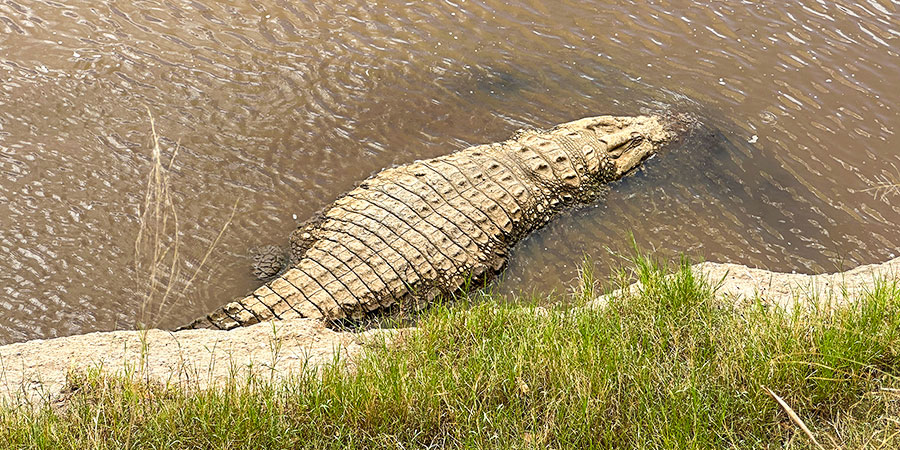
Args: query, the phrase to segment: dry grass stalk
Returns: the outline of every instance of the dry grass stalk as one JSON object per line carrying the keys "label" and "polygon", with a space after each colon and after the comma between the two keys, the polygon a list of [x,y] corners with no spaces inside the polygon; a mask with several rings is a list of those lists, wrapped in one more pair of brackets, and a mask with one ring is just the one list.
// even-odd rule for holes
{"label": "dry grass stalk", "polygon": [[[167,164],[163,163],[160,140],[152,113],[147,109],[151,128],[151,167],[147,178],[146,189],[140,215],[140,224],[135,241],[135,266],[137,277],[137,291],[143,296],[139,318],[139,327],[145,327],[152,322],[154,327],[183,299],[191,285],[195,282],[228,226],[232,222],[240,199],[235,201],[230,215],[190,276],[182,283],[184,261],[180,251],[181,244],[178,215],[171,193],[170,174],[180,146],[175,146]],[[157,305],[152,317],[148,317],[152,305]],[[180,290],[175,288],[180,284]]]}
{"label": "dry grass stalk", "polygon": [[791,420],[793,422],[804,432],[817,448],[825,450],[824,448],[816,439],[809,429],[802,420],[790,406],[779,396],[767,387],[763,386],[763,390],[776,401],[787,414]]}
{"label": "dry grass stalk", "polygon": [[870,188],[853,191],[858,192],[871,193],[874,199],[889,203],[887,199],[890,195],[891,196],[900,194],[900,170],[893,164],[890,165],[894,170],[895,174],[880,174],[875,176],[875,181]]}

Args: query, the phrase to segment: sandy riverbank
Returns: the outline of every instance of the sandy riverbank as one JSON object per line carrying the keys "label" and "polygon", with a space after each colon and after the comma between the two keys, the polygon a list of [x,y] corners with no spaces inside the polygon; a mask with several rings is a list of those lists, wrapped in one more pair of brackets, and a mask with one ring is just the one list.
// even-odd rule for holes
{"label": "sandy riverbank", "polygon": [[[245,377],[250,374],[276,380],[305,369],[314,369],[334,360],[337,354],[343,361],[350,361],[370,343],[392,338],[397,331],[375,330],[363,333],[337,332],[329,329],[317,320],[299,319],[258,324],[229,331],[189,330],[174,332],[160,330],[99,332],[47,340],[38,340],[0,346],[0,399],[14,402],[35,401],[45,397],[53,401],[59,398],[65,386],[67,372],[99,367],[111,374],[131,371],[156,382],[171,383],[202,388],[220,384],[236,375]],[[814,293],[821,299],[829,299],[841,303],[872,287],[879,278],[896,279],[900,271],[900,257],[880,264],[866,265],[840,273],[811,275],[772,272],[734,264],[702,263],[692,267],[714,283],[721,283],[717,294],[732,301],[743,302],[758,296],[766,304],[790,308],[798,297]],[[601,304],[605,299],[600,298],[593,305]]]}
{"label": "sandy riverbank", "polygon": [[0,401],[32,402],[44,399],[57,400],[65,388],[67,372],[100,368],[110,374],[132,373],[151,381],[201,388],[218,385],[235,376],[240,380],[250,376],[276,380],[293,373],[322,366],[339,358],[343,361],[351,361],[368,343],[379,342],[379,336],[391,337],[395,330],[373,330],[362,333],[339,332],[326,328],[321,321],[309,319],[262,323],[229,331],[211,330],[187,330],[175,332],[161,330],[97,332],[47,340],[37,340],[0,346]]}

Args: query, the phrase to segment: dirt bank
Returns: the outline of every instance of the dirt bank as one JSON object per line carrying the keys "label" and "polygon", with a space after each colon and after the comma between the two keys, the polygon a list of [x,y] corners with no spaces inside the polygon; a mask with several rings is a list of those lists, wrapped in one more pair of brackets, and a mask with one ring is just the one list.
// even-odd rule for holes
{"label": "dirt bank", "polygon": [[160,330],[99,332],[47,340],[37,340],[0,346],[0,401],[31,402],[45,398],[56,401],[64,387],[68,371],[101,368],[108,373],[132,373],[155,381],[202,388],[222,383],[236,374],[239,380],[251,375],[275,380],[299,371],[318,368],[339,356],[344,361],[351,361],[367,344],[380,342],[379,336],[392,337],[396,330],[374,330],[363,333],[337,332],[327,328],[319,320],[298,319],[263,323],[230,331],[206,330],[188,330],[173,332]]}
{"label": "dirt bank", "polygon": [[[100,367],[109,373],[120,373],[130,370],[156,381],[204,387],[219,384],[233,375],[245,376],[251,373],[261,377],[277,379],[304,369],[314,369],[333,360],[338,351],[343,361],[350,361],[368,345],[383,337],[390,340],[398,331],[376,330],[363,333],[336,332],[311,319],[296,319],[285,321],[269,322],[227,331],[211,330],[190,330],[171,332],[161,330],[100,332],[48,340],[38,340],[0,346],[0,399],[17,402],[34,401],[42,398],[57,399],[64,386],[67,371]],[[732,264],[706,263],[695,265],[693,269],[715,283],[721,282],[718,294],[732,301],[743,302],[758,296],[764,303],[790,308],[798,298],[814,293],[821,299],[832,299],[838,303],[854,298],[857,293],[870,288],[879,277],[894,278],[900,273],[900,257],[881,264],[865,265],[845,272],[816,275],[779,273]],[[610,296],[604,296],[593,302],[594,306],[604,303]]]}
{"label": "dirt bank", "polygon": [[[804,274],[774,272],[736,264],[706,262],[691,266],[695,273],[703,275],[715,286],[719,297],[741,305],[758,298],[763,305],[791,309],[800,301],[807,301],[812,297],[823,303],[836,306],[853,299],[859,294],[873,287],[878,280],[895,280],[900,274],[900,257],[878,264],[864,265],[842,272],[812,275]],[[614,292],[599,297],[588,306],[596,307],[604,304],[618,293]],[[632,285],[628,289],[635,289],[638,285]]]}

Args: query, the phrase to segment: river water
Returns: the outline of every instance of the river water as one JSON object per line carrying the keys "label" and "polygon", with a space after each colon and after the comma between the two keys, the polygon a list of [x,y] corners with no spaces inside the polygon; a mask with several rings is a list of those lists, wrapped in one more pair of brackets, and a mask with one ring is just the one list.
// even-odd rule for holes
{"label": "river water", "polygon": [[[0,10],[0,343],[135,326],[138,321],[162,327],[177,326],[255,288],[247,252],[254,246],[284,242],[295,225],[380,168],[444,154],[469,145],[504,139],[521,126],[543,127],[589,115],[632,114],[663,109],[691,112],[707,125],[702,137],[650,160],[640,173],[616,185],[604,201],[567,213],[517,246],[499,292],[564,292],[572,283],[582,256],[591,256],[600,275],[622,265],[633,237],[641,247],[667,259],[681,254],[784,271],[822,272],[882,261],[900,251],[900,194],[881,187],[900,181],[900,115],[900,4],[896,0],[759,2],[529,0],[510,3],[490,0],[312,2],[277,0],[4,0]],[[135,260],[135,243],[151,162],[151,114],[160,137],[163,165],[171,163],[170,188],[178,219],[180,274],[164,308],[146,302]],[[202,267],[203,257],[224,225],[228,225]],[[199,267],[199,274],[189,286],[185,280]]]}

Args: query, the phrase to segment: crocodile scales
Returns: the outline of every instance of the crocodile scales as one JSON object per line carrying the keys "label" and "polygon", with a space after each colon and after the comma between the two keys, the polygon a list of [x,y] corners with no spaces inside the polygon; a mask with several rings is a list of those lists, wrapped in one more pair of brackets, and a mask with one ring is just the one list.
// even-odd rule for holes
{"label": "crocodile scales", "polygon": [[518,132],[508,141],[475,146],[443,156],[383,170],[344,195],[292,233],[291,267],[247,296],[231,302],[189,324],[184,328],[230,329],[272,319],[317,318],[326,320],[359,319],[373,312],[395,307],[420,308],[439,296],[454,293],[473,280],[487,280],[504,268],[510,247],[568,205],[595,200],[606,184],[624,176],[676,135],[672,130],[676,119],[657,116],[597,116],[561,124],[548,131],[532,130]]}

